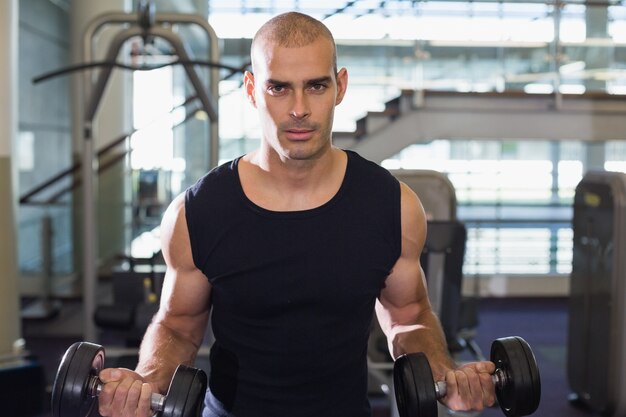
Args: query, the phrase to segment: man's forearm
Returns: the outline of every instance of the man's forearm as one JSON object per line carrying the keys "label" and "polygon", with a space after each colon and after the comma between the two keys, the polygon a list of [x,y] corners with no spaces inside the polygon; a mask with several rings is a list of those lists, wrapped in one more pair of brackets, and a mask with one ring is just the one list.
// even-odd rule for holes
{"label": "man's forearm", "polygon": [[179,364],[193,365],[199,347],[191,339],[180,334],[156,318],[155,318],[147,329],[140,347],[139,360],[136,371],[144,377],[147,381],[157,385],[160,392],[165,393],[169,386],[170,381],[176,369]]}
{"label": "man's forearm", "polygon": [[390,349],[394,358],[406,353],[423,352],[427,355],[436,381],[443,379],[447,370],[456,368],[456,366],[448,351],[444,333],[437,317],[431,310],[420,315],[419,324],[409,325],[397,325],[393,327],[391,337],[389,341]]}

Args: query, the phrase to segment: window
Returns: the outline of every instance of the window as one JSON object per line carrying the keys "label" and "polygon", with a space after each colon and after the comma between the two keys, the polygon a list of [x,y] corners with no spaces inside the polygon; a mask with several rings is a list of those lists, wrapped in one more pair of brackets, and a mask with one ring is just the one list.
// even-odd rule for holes
{"label": "window", "polygon": [[571,227],[572,205],[575,187],[582,178],[582,159],[584,148],[580,142],[524,141],[479,141],[475,140],[459,141],[437,140],[430,143],[412,145],[382,164],[389,168],[418,169],[429,169],[446,173],[455,187],[458,205],[457,216],[469,229],[464,274],[565,274],[571,271],[572,232]]}

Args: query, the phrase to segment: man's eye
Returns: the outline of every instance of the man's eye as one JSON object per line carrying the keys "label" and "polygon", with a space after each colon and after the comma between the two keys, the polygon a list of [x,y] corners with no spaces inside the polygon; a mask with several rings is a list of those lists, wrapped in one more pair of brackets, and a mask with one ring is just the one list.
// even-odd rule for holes
{"label": "man's eye", "polygon": [[326,85],[322,84],[313,84],[311,87],[312,90],[315,91],[323,91],[326,87]]}
{"label": "man's eye", "polygon": [[277,86],[271,86],[267,89],[272,93],[278,94],[285,91],[285,87],[283,86],[275,85]]}

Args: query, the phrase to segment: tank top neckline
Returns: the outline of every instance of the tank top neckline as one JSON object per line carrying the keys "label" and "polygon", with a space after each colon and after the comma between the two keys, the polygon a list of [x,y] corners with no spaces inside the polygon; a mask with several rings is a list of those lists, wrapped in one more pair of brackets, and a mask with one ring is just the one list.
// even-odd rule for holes
{"label": "tank top neckline", "polygon": [[343,150],[347,155],[347,159],[346,168],[342,182],[337,192],[326,202],[316,207],[304,210],[284,211],[276,211],[267,209],[258,205],[248,198],[244,191],[238,169],[239,162],[243,155],[233,160],[232,166],[232,170],[234,174],[237,186],[237,191],[244,204],[255,212],[266,217],[287,218],[301,218],[315,216],[333,207],[344,195],[350,179],[351,165],[353,157],[353,153],[347,150]]}

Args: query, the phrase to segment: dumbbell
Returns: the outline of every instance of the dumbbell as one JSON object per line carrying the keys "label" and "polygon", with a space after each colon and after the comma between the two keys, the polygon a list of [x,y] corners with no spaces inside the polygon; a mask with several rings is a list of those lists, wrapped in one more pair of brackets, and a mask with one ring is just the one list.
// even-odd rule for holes
{"label": "dumbbell", "polygon": [[[540,375],[533,352],[525,340],[517,336],[496,339],[491,346],[490,360],[496,365],[496,369],[492,376],[498,402],[505,415],[509,417],[518,417],[531,414],[538,408],[541,394]],[[395,360],[394,367],[394,389],[400,417],[437,417],[437,400],[445,397],[447,389],[446,383],[442,381],[435,383],[429,363],[425,354],[421,352],[402,355]]]}
{"label": "dumbbell", "polygon": [[[99,372],[103,369],[105,356],[103,346],[87,342],[77,342],[70,346],[65,353],[58,369],[55,379],[52,392],[52,417],[89,417],[102,387],[102,383],[98,378]],[[159,417],[201,417],[203,400],[207,384],[207,376],[202,370],[179,364],[170,383],[166,397],[154,392],[151,397],[151,410]]]}

